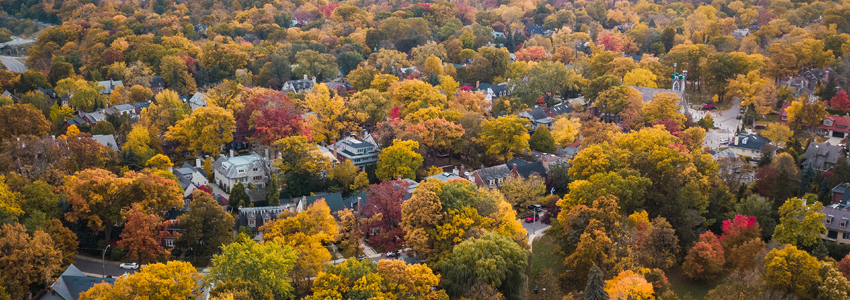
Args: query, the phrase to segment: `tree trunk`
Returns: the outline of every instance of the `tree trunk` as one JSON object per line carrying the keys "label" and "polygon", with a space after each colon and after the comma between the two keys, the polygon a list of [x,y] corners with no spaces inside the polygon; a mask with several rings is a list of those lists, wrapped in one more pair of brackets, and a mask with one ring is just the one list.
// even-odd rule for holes
{"label": "tree trunk", "polygon": [[105,225],[104,234],[105,232],[105,238],[107,242],[108,244],[109,242],[111,237],[111,233],[114,226],[114,223],[110,221],[107,221]]}

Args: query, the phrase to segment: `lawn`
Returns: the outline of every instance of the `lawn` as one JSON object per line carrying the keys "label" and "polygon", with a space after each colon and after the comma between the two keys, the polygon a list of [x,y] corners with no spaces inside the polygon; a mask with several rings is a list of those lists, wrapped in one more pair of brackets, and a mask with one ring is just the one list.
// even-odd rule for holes
{"label": "lawn", "polygon": [[[549,287],[549,285],[557,285],[559,281],[558,276],[566,271],[563,265],[564,258],[557,251],[559,247],[556,240],[553,236],[547,234],[536,239],[532,245],[532,252],[529,261],[529,266],[527,270],[528,282],[528,294],[530,299],[545,296],[541,293],[544,288],[548,291],[558,292],[560,289],[553,287]],[[534,295],[534,286],[539,286],[541,290],[540,294]],[[557,299],[561,298],[565,295],[557,295]],[[541,276],[545,272],[548,276]]]}
{"label": "lawn", "polygon": [[676,267],[667,271],[665,275],[666,275],[671,285],[674,292],[682,299],[687,299],[689,295],[690,298],[695,300],[704,299],[710,290],[714,289],[718,285],[722,283],[725,275],[721,275],[716,279],[712,281],[704,282],[693,281],[685,275],[680,267]]}

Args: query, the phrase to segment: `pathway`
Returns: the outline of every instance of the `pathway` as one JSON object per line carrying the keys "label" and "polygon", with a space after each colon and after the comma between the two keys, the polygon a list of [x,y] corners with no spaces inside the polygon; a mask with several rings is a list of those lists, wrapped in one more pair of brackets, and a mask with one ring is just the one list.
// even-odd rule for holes
{"label": "pathway", "polygon": [[22,73],[28,70],[28,69],[21,60],[26,60],[26,57],[0,56],[0,61],[6,66],[8,70],[13,72]]}

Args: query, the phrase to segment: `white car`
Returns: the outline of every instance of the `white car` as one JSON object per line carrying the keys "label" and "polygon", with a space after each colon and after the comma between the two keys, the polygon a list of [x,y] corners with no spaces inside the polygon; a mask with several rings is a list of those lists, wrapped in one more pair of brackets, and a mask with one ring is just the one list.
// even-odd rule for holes
{"label": "white car", "polygon": [[123,269],[134,270],[138,270],[139,268],[139,264],[133,262],[131,263],[123,263],[119,265],[119,268]]}
{"label": "white car", "polygon": [[728,140],[724,138],[722,139],[720,139],[719,142],[721,144],[727,144],[728,142]]}

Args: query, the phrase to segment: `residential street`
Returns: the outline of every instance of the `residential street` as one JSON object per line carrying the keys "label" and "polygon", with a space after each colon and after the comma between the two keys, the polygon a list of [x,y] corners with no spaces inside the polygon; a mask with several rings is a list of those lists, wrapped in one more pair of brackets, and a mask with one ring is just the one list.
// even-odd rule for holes
{"label": "residential street", "polygon": [[119,266],[120,262],[109,261],[105,261],[105,266],[101,259],[80,255],[76,255],[75,266],[87,275],[93,277],[101,277],[104,271],[104,265],[105,267],[105,275],[111,275],[114,277],[122,275],[126,273],[135,273],[137,270],[130,270],[120,269]]}
{"label": "residential street", "polygon": [[8,70],[14,72],[23,73],[29,69],[20,61],[26,59],[26,57],[0,56],[0,61],[6,66]]}
{"label": "residential street", "polygon": [[714,120],[714,124],[715,128],[706,132],[705,141],[705,146],[711,147],[712,149],[717,150],[720,146],[720,140],[725,139],[730,142],[734,136],[736,128],[739,127],[740,120],[735,118],[740,114],[740,101],[735,101],[730,109],[726,111],[708,111],[696,109],[690,109],[695,122],[699,120],[707,114],[710,114]]}

